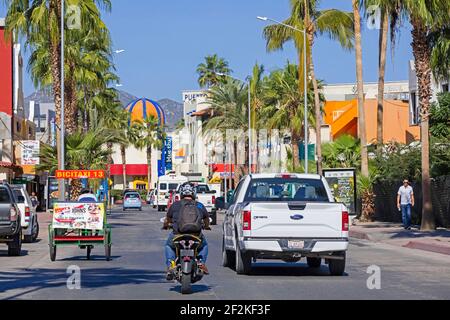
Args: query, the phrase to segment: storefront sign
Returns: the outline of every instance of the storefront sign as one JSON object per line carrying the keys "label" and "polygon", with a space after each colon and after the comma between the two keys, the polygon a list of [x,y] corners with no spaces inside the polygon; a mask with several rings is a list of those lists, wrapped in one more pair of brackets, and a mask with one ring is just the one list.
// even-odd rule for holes
{"label": "storefront sign", "polygon": [[78,179],[82,178],[95,179],[103,179],[106,177],[105,172],[104,170],[56,170],[55,175],[56,179]]}
{"label": "storefront sign", "polygon": [[356,214],[356,178],[355,169],[324,169],[323,174],[329,185],[332,193],[337,202],[341,202],[345,204],[350,214]]}
{"label": "storefront sign", "polygon": [[40,159],[39,155],[40,149],[40,141],[38,140],[23,140],[19,142],[22,147],[21,158],[21,164],[24,165],[38,165]]}
{"label": "storefront sign", "polygon": [[165,160],[166,170],[172,170],[172,151],[173,153],[172,137],[167,137],[165,141]]}

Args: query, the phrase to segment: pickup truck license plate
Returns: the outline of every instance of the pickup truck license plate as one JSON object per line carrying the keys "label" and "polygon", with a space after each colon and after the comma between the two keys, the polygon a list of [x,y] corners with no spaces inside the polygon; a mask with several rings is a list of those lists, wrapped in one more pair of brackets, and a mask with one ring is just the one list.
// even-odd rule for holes
{"label": "pickup truck license plate", "polygon": [[303,249],[304,247],[304,241],[296,240],[288,240],[288,248],[293,249]]}

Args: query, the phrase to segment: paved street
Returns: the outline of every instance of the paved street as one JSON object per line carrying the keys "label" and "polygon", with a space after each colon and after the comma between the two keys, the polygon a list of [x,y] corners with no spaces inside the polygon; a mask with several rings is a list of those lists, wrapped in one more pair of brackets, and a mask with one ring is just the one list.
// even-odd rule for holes
{"label": "paved street", "polygon": [[[210,257],[208,263],[210,274],[193,286],[194,293],[186,296],[179,294],[179,284],[165,281],[165,268],[163,262],[163,244],[168,232],[160,230],[160,219],[164,214],[146,206],[142,212],[114,210],[108,220],[113,226],[113,260],[108,262],[104,260],[103,247],[94,248],[92,261],[86,261],[85,251],[74,247],[59,248],[56,262],[50,262],[46,227],[49,215],[41,213],[41,231],[39,243],[25,244],[22,257],[8,257],[5,245],[0,246],[0,299],[223,299],[413,299],[450,299],[450,256],[446,255],[362,240],[352,239],[348,255],[346,275],[342,277],[329,276],[326,264],[317,270],[308,269],[303,260],[296,264],[269,262],[257,264],[252,275],[239,277],[233,270],[221,267],[221,222],[206,234],[210,244]],[[67,275],[66,268],[74,264],[81,268],[81,290],[69,290],[66,285]],[[381,267],[381,290],[368,290],[366,283],[369,274],[365,272],[370,264]]]}

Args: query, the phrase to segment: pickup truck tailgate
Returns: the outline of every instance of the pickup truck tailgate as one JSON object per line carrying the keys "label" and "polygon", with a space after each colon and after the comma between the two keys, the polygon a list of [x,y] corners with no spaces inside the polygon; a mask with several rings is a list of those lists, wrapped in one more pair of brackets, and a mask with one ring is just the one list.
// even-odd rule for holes
{"label": "pickup truck tailgate", "polygon": [[339,203],[316,203],[312,202],[304,203],[297,203],[279,202],[275,203],[263,202],[254,202],[249,205],[251,213],[251,228],[250,237],[279,238],[338,238],[342,237],[342,212],[343,206]]}

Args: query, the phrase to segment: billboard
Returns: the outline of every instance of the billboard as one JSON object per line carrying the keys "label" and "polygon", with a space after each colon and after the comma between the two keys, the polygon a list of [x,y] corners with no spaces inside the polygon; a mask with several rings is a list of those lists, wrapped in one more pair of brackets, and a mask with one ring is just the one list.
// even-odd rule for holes
{"label": "billboard", "polygon": [[54,206],[53,218],[52,222],[53,228],[72,229],[101,230],[103,229],[103,223],[105,212],[104,203],[55,203]]}
{"label": "billboard", "polygon": [[350,168],[348,169],[324,169],[323,174],[329,185],[333,196],[337,202],[341,202],[345,204],[348,210],[349,214],[356,214],[356,176],[355,169]]}
{"label": "billboard", "polygon": [[165,141],[165,158],[166,170],[172,170],[172,162],[173,144],[172,137],[167,137]]}
{"label": "billboard", "polygon": [[19,142],[22,147],[21,158],[21,164],[24,165],[37,165],[40,163],[39,159],[40,159],[39,155],[40,149],[40,141],[38,140],[23,140]]}

